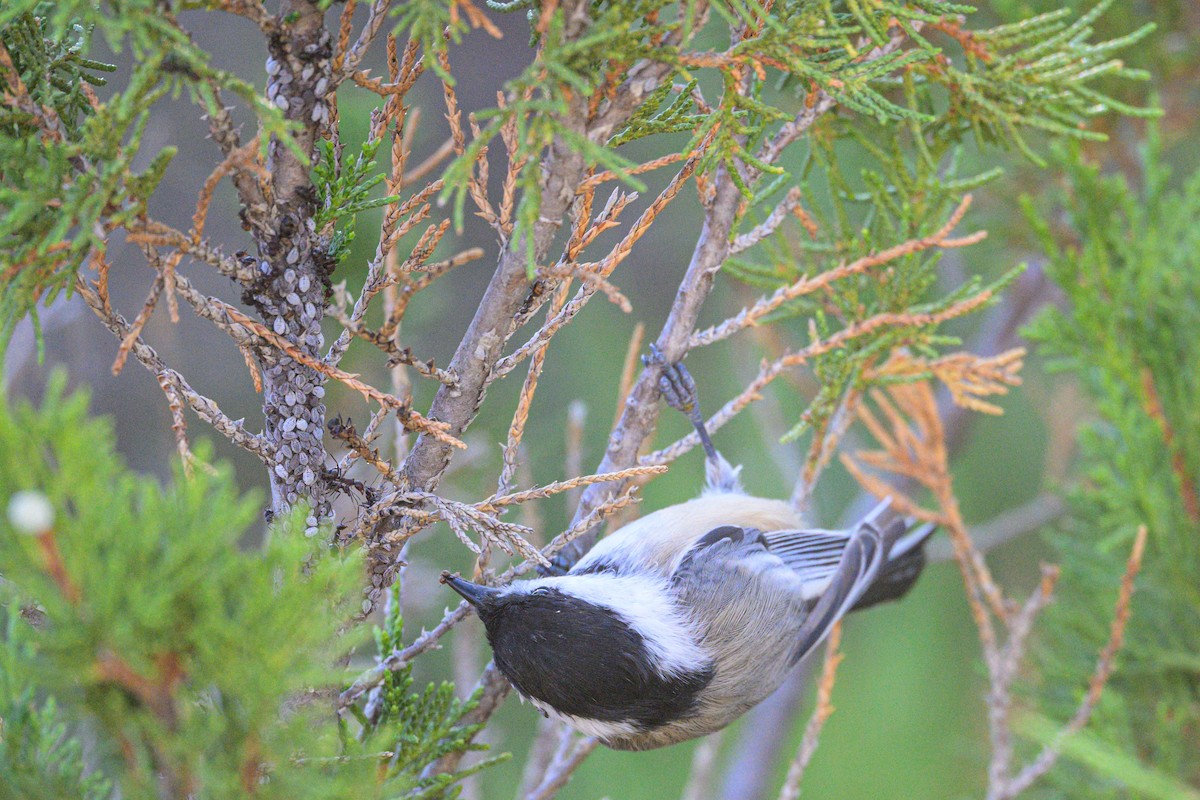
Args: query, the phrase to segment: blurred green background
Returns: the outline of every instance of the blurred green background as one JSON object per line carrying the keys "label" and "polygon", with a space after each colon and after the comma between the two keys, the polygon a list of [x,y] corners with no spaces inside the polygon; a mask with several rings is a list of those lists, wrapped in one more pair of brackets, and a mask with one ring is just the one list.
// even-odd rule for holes
{"label": "blurred green background", "polygon": [[[976,635],[953,564],[933,564],[907,599],[850,620],[842,643],[846,656],[833,697],[836,707],[803,785],[805,796],[844,798],[978,796],[984,784],[987,749],[983,678]],[[621,365],[636,322],[657,332],[694,243],[699,215],[694,193],[686,193],[658,221],[613,278],[635,305],[629,316],[599,298],[554,341],[524,439],[530,476],[538,484],[565,477],[564,438],[571,403],[581,401],[589,412],[584,433],[584,468],[598,464],[615,411]],[[1024,385],[1002,400],[1003,417],[975,416],[953,462],[956,487],[968,522],[983,522],[1059,487],[1067,475],[1075,428],[1090,412],[1068,378],[1049,375],[1035,352],[1024,369]],[[6,390],[37,397],[52,365],[66,364],[72,381],[92,386],[94,412],[115,417],[121,449],[135,468],[166,476],[175,453],[168,411],[153,377],[135,365],[116,378],[108,370],[117,345],[77,301],[60,301],[44,314],[46,358],[39,364],[29,326],[18,329],[5,362]],[[1154,93],[1167,113],[1162,125],[1167,161],[1183,175],[1200,163],[1196,121],[1200,10],[1189,0],[1178,2],[1120,2],[1100,21],[1101,36],[1118,35],[1152,19],[1161,27],[1128,58],[1154,75],[1153,83],[1123,88],[1129,100],[1145,102]],[[1007,174],[981,190],[960,231],[989,230],[985,243],[946,255],[940,267],[946,289],[973,275],[992,280],[1025,261],[1037,270],[1040,255],[1018,207],[1017,196],[1028,192],[1042,213],[1055,214],[1047,193],[1063,176],[1012,156],[965,150],[963,172],[969,174],[1000,164]],[[777,443],[799,414],[796,387],[782,380],[771,386],[765,399],[720,431],[715,439],[755,494],[787,497],[805,445]],[[446,252],[478,244],[487,254],[423,293],[404,321],[405,340],[417,356],[446,364],[489,278],[498,244],[483,226],[470,219],[461,235],[447,237]],[[220,333],[190,316],[174,326],[160,310],[146,329],[148,338],[171,365],[236,418],[259,419],[261,407],[236,351]],[[687,780],[694,743],[648,753],[595,752],[578,771],[562,798],[658,798],[678,796]],[[181,146],[151,212],[170,223],[187,224],[197,187],[219,157],[190,104],[180,100],[149,123],[147,152],[169,142]],[[494,492],[501,452],[521,381],[515,376],[494,386],[442,488],[452,497],[475,500]],[[488,108],[506,78],[516,73],[529,56],[523,18],[492,15],[507,35],[497,42],[477,33],[449,51],[464,109]],[[417,540],[403,589],[410,633],[436,621],[454,598],[435,581],[440,569],[468,569],[468,554],[442,525]],[[699,382],[702,405],[711,412],[745,385],[766,352],[752,336],[742,336],[695,353],[687,363]],[[514,760],[486,772],[468,792],[487,799],[512,797],[539,714],[511,700],[493,720],[487,737],[495,748],[514,752]],[[195,40],[213,52],[215,64],[263,83],[258,33],[242,18],[205,15]],[[470,619],[418,664],[417,681],[457,677],[464,693],[488,657],[480,625]],[[998,547],[989,557],[1001,584],[1027,590],[1049,551],[1034,534]],[[1091,156],[1134,180],[1144,124],[1114,116],[1099,120],[1113,141],[1087,148]],[[695,495],[703,479],[702,455],[693,451],[645,489],[642,509],[656,508]],[[416,161],[435,150],[447,135],[439,86],[426,75],[409,96],[423,114],[415,142]],[[151,272],[128,245],[112,248],[114,304],[127,311],[140,305]],[[836,524],[858,488],[835,462],[816,491],[812,516],[819,524]],[[251,244],[239,227],[232,191],[222,184],[207,230],[231,252]],[[362,214],[354,253],[337,277],[356,292],[374,247],[378,216]],[[721,275],[701,324],[719,321],[758,294]],[[339,98],[344,141],[361,141],[368,123],[368,96],[351,88]],[[784,742],[767,787],[778,787],[808,716],[802,712],[769,735]],[[217,439],[216,452],[234,462],[243,486],[267,488],[261,465]],[[546,540],[570,521],[563,495],[538,504],[539,529]],[[997,1],[981,4],[981,17],[1000,22],[1059,4]],[[385,385],[382,360],[357,344],[343,366]],[[355,394],[333,386],[328,397],[330,410],[365,422],[370,413]],[[199,289],[236,300],[222,280],[190,266]],[[666,444],[689,429],[683,417],[667,415],[655,441]],[[807,340],[804,319],[778,324],[778,337],[789,345]],[[989,318],[983,313],[951,328],[969,343]],[[747,721],[725,733],[719,759],[731,759]],[[630,151],[635,160],[667,152],[672,143],[649,142]],[[416,407],[427,407],[432,388],[418,382]],[[97,55],[126,66],[127,53]],[[651,175],[649,192],[656,192],[667,176]],[[1044,302],[1055,302],[1053,290],[1044,287]],[[192,435],[208,436],[197,423]]]}

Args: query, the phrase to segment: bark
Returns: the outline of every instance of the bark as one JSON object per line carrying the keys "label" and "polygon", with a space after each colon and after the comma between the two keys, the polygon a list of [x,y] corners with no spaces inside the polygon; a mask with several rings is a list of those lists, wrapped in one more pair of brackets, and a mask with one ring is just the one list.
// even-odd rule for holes
{"label": "bark", "polygon": [[[291,144],[275,138],[270,142],[268,168],[271,174],[271,228],[255,232],[260,257],[258,281],[247,290],[243,299],[257,309],[266,325],[316,358],[324,343],[320,327],[334,263],[327,254],[328,244],[316,231],[313,216],[317,199],[308,172],[314,145],[330,119],[325,94],[331,84],[331,38],[316,3],[288,0],[279,8],[280,32],[269,39],[267,97],[300,125]],[[311,532],[318,519],[331,513],[331,492],[322,475],[327,455],[322,439],[325,425],[324,376],[272,348],[259,348],[263,377],[264,435],[275,451],[275,460],[271,468],[272,512],[282,513],[304,498],[310,502],[315,516],[308,519]]]}
{"label": "bark", "polygon": [[[513,321],[529,293],[531,283],[527,272],[528,246],[533,248],[535,261],[544,260],[562,219],[575,199],[574,188],[582,178],[585,167],[581,157],[560,143],[553,150],[548,163],[549,177],[540,216],[531,237],[502,250],[497,266],[472,319],[449,364],[448,371],[458,379],[454,386],[441,385],[427,415],[431,420],[449,422],[451,436],[460,437],[476,416],[485,397],[492,370],[514,330]],[[402,488],[434,492],[450,460],[452,447],[424,433],[417,438],[401,472]],[[403,518],[384,518],[374,532],[375,545],[371,551],[370,580],[363,608],[371,608],[381,601],[384,590],[393,582],[399,568],[399,546],[380,541]]]}

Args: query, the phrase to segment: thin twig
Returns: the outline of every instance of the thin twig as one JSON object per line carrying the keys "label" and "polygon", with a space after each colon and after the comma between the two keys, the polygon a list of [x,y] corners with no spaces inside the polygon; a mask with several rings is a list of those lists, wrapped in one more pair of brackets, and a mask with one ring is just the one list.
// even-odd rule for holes
{"label": "thin twig", "polygon": [[[568,406],[564,448],[564,469],[566,475],[577,475],[583,472],[583,439],[587,416],[587,406],[581,400],[575,400]],[[568,491],[568,506],[572,508],[577,505],[579,496],[583,490],[581,486]]]}
{"label": "thin twig", "polygon": [[[231,420],[211,399],[197,393],[179,373],[167,367],[154,350],[139,338],[134,338],[128,351],[161,381],[165,380],[187,403],[193,412],[236,445],[252,453],[269,466],[274,463],[274,454],[268,442],[262,437],[248,432],[240,421]],[[76,289],[105,326],[115,335],[123,340],[128,337],[131,327],[118,313],[106,308],[98,293],[81,277],[76,280]]]}
{"label": "thin twig", "polygon": [[801,203],[803,190],[798,186],[792,188],[765,220],[750,231],[736,237],[730,247],[730,254],[734,255],[752,247],[775,232],[786,218],[796,216],[804,226],[810,237],[815,239],[818,231],[815,222],[802,210]]}
{"label": "thin twig", "polygon": [[495,495],[475,505],[482,511],[489,512],[508,505],[523,503],[535,499],[541,499],[580,487],[601,483],[619,481],[642,476],[663,474],[667,471],[667,467],[660,465],[633,467],[608,473],[581,476],[561,481],[556,481],[545,486],[503,495]]}
{"label": "thin twig", "polygon": [[1017,796],[1053,767],[1061,753],[1064,740],[1087,725],[1113,670],[1116,655],[1122,645],[1130,611],[1135,578],[1140,571],[1148,529],[1143,525],[1136,534],[1115,605],[1109,639],[1100,652],[1094,671],[1089,681],[1087,693],[1073,716],[1039,755],[1007,783],[1002,791],[988,797],[1003,800]]}
{"label": "thin twig", "polygon": [[[343,323],[345,328],[331,347],[324,360],[328,364],[336,367],[344,355],[354,334],[363,335],[362,321],[373,298],[383,289],[389,278],[385,270],[386,260],[396,241],[429,215],[430,205],[424,200],[440,188],[442,181],[435,181],[404,204],[386,212],[381,232],[381,237],[374,257],[368,266],[367,276],[362,289],[347,320]],[[421,268],[449,228],[449,219],[428,227],[403,264],[397,264],[397,272],[406,272]],[[366,337],[384,349],[390,342],[384,334],[378,340]],[[406,213],[410,216],[402,224],[398,219]]]}
{"label": "thin twig", "polygon": [[[979,552],[986,553],[1018,537],[1038,530],[1061,518],[1066,512],[1066,503],[1057,495],[1046,493],[1038,496],[1024,505],[1008,510],[985,522],[972,526],[972,540]],[[953,546],[948,539],[936,538],[926,546],[926,556],[931,564],[954,560]]]}
{"label": "thin twig", "polygon": [[214,268],[219,272],[242,286],[252,285],[259,277],[257,269],[259,263],[257,259],[239,254],[241,261],[228,257],[206,240],[194,241],[190,235],[155,220],[145,220],[127,233],[127,241],[132,244],[152,245],[158,247],[172,247]]}
{"label": "thin twig", "polygon": [[[628,233],[592,271],[601,278],[607,278],[628,255],[637,241],[642,237],[658,214],[674,199],[698,166],[708,140],[705,141],[689,159],[668,185],[642,214]],[[510,355],[499,360],[492,371],[493,380],[506,374],[548,340],[575,316],[595,293],[595,289],[584,285],[559,313],[549,318],[540,330],[527,342]]]}
{"label": "thin twig", "polygon": [[790,500],[791,505],[800,512],[807,509],[820,476],[854,420],[857,409],[862,396],[860,392],[852,388],[840,400],[837,407],[819,430],[814,430],[808,454],[801,469],[798,474]]}
{"label": "thin twig", "polygon": [[122,370],[135,343],[140,337],[145,326],[153,312],[164,287],[164,281],[161,275],[155,278],[147,297],[134,320],[128,327],[122,338],[116,357],[112,366],[112,373],[117,376]]}
{"label": "thin twig", "polygon": [[779,795],[779,800],[796,800],[800,794],[800,782],[807,767],[816,750],[820,733],[826,721],[835,709],[830,700],[836,679],[837,668],[843,657],[839,650],[841,634],[841,621],[839,620],[832,628],[826,644],[822,675],[818,686],[816,707],[806,726],[796,755],[790,764],[785,780]]}
{"label": "thin twig", "polygon": [[355,43],[344,55],[339,54],[335,63],[335,75],[340,74],[341,79],[356,69],[382,27],[387,18],[391,0],[375,0],[371,6],[368,20]]}
{"label": "thin twig", "polygon": [[609,517],[639,502],[638,492],[640,488],[637,484],[630,483],[618,494],[608,496],[601,501],[583,517],[576,521],[565,531],[553,539],[542,551],[550,558],[576,539],[597,527]]}
{"label": "thin twig", "polygon": [[633,387],[636,371],[639,361],[639,356],[642,352],[645,330],[645,324],[639,321],[635,326],[628,343],[618,386],[617,399],[612,426],[615,427],[619,422],[623,408]]}
{"label": "thin twig", "polygon": [[687,153],[671,153],[625,170],[620,175],[610,170],[603,171],[592,176],[583,181],[577,191],[580,193],[593,189],[602,183],[630,176],[641,174],[672,164],[689,157]]}
{"label": "thin twig", "polygon": [[542,783],[527,796],[527,800],[548,800],[567,784],[573,773],[582,763],[585,758],[598,746],[599,740],[595,737],[585,737],[576,742],[574,747],[564,753],[561,749],[552,762]]}
{"label": "thin twig", "polygon": [[199,461],[192,452],[188,441],[186,420],[184,416],[184,401],[180,393],[165,374],[161,373],[157,377],[160,387],[166,396],[172,419],[172,429],[175,435],[177,450],[187,476],[192,478],[194,465]]}
{"label": "thin twig", "polygon": [[[497,488],[497,495],[509,492],[513,484],[513,478],[516,472],[519,450],[540,376],[545,363],[548,347],[544,346],[533,355],[510,425],[506,442],[502,452],[502,467]],[[566,301],[570,282],[563,282],[556,291],[549,313],[556,313]]]}
{"label": "thin twig", "polygon": [[441,519],[447,522],[460,541],[477,555],[482,551],[468,536],[468,530],[476,530],[488,541],[498,546],[509,555],[519,552],[523,558],[547,566],[549,561],[523,537],[529,532],[524,526],[500,520],[491,514],[489,507],[471,505],[448,499],[433,493],[416,491],[405,491],[389,495],[381,500],[373,509],[373,516],[378,517],[393,511],[407,511],[414,507],[424,505]]}
{"label": "thin twig", "polygon": [[779,289],[769,297],[761,298],[754,306],[744,309],[732,318],[693,336],[689,344],[693,348],[708,345],[724,339],[745,328],[753,325],[788,302],[824,289],[837,281],[889,263],[903,257],[933,248],[956,248],[976,243],[986,237],[986,232],[981,231],[966,237],[950,240],[949,235],[959,223],[971,204],[972,195],[966,195],[955,210],[946,224],[931,236],[907,241],[888,249],[867,255],[848,264],[843,264],[811,278],[805,276],[791,285]]}
{"label": "thin twig", "polygon": [[724,736],[724,731],[719,731],[703,738],[693,752],[692,762],[688,780],[680,800],[703,800],[711,796],[709,792],[714,783],[714,774],[720,749]]}
{"label": "thin twig", "polygon": [[[747,406],[761,397],[762,391],[788,369],[805,364],[815,358],[836,350],[854,340],[886,328],[921,327],[940,323],[966,314],[991,301],[991,291],[984,291],[951,305],[939,312],[905,314],[905,313],[884,312],[846,327],[826,339],[818,340],[799,350],[789,352],[761,366],[757,377],[741,392],[710,417],[706,424],[710,432],[719,429]],[[694,432],[685,436],[667,447],[644,456],[639,461],[644,464],[670,463],[699,444],[699,437]]]}
{"label": "thin twig", "polygon": [[379,662],[376,666],[360,675],[338,698],[338,706],[344,709],[368,691],[381,683],[387,673],[401,670],[421,654],[437,646],[438,640],[455,625],[469,614],[471,607],[466,601],[462,601],[452,610],[447,613],[440,622],[431,629],[423,632],[410,645],[399,651],[394,651]]}
{"label": "thin twig", "polygon": [[548,771],[566,726],[557,720],[549,717],[539,720],[538,731],[526,757],[521,784],[516,795],[517,800],[522,800],[533,792],[541,783]]}
{"label": "thin twig", "polygon": [[989,786],[1003,786],[1011,769],[1012,754],[1011,727],[1012,691],[1036,616],[1051,602],[1053,589],[1061,572],[1057,567],[1043,564],[1040,582],[1021,607],[1009,620],[1007,640],[995,658],[995,667],[989,676],[989,690],[987,698],[989,729],[992,750],[988,773]]}

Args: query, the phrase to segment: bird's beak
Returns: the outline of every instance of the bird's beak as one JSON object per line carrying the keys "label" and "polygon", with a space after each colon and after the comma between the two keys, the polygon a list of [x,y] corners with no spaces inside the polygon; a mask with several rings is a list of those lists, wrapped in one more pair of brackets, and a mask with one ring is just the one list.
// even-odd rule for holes
{"label": "bird's beak", "polygon": [[440,578],[440,582],[448,585],[474,607],[478,608],[499,593],[498,589],[474,583],[461,578],[458,574],[442,571]]}

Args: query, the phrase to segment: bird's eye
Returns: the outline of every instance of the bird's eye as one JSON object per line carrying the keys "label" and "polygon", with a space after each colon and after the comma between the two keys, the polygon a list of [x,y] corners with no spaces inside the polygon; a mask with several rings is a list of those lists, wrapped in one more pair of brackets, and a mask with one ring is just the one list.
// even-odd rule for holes
{"label": "bird's eye", "polygon": [[533,596],[546,596],[550,594],[551,590],[547,587],[538,587],[532,590],[530,594]]}

